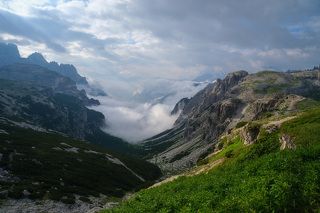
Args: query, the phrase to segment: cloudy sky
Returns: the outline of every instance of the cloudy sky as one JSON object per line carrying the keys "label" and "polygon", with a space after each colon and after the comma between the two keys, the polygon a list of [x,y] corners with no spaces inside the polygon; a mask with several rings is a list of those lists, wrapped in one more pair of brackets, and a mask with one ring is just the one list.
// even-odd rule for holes
{"label": "cloudy sky", "polygon": [[[41,52],[49,60],[74,64],[82,74],[90,78],[91,82],[101,84],[109,94],[125,105],[144,118],[149,115],[142,115],[140,111],[153,112],[152,99],[168,94],[175,94],[176,99],[182,96],[190,96],[200,88],[193,88],[191,80],[201,76],[223,77],[226,72],[243,69],[253,72],[264,69],[284,70],[311,67],[320,63],[320,0],[230,0],[226,1],[218,0],[65,0],[0,0],[0,40],[17,44],[24,57],[35,51]],[[131,106],[132,102],[127,100],[133,97],[140,97],[135,99],[140,105]],[[169,109],[175,101],[172,99],[166,105]],[[171,121],[165,126],[162,130],[171,125]],[[143,108],[147,104],[152,107]]]}

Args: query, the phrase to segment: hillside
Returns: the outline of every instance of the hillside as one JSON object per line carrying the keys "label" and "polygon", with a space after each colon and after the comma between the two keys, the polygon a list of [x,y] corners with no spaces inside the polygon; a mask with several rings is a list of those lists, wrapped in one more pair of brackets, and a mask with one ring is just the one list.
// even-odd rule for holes
{"label": "hillside", "polygon": [[[197,166],[169,183],[164,183],[148,189],[142,190],[116,208],[102,212],[317,212],[320,207],[320,157],[320,145],[319,141],[320,135],[320,103],[311,99],[305,99],[298,103],[297,110],[284,115],[272,115],[246,123],[238,123],[237,127],[219,137],[217,144],[218,150],[199,162]],[[246,136],[255,135],[251,140]]]}
{"label": "hillside", "polygon": [[85,212],[91,209],[99,208],[115,199],[119,199],[127,193],[151,185],[153,181],[161,176],[161,172],[158,167],[134,156],[139,155],[139,149],[118,138],[105,133],[100,128],[105,125],[105,118],[102,113],[86,108],[91,105],[100,103],[95,100],[88,98],[85,92],[77,89],[75,82],[66,77],[37,65],[27,64],[12,64],[0,68],[0,205],[1,211],[8,212],[15,212],[23,209],[27,212],[40,212],[44,211],[55,212]]}
{"label": "hillside", "polygon": [[168,174],[174,174],[188,169],[195,165],[200,160],[219,148],[219,138],[225,133],[233,130],[240,123],[244,124],[251,121],[277,115],[285,115],[291,112],[297,111],[297,103],[306,98],[310,98],[318,101],[320,97],[320,91],[319,70],[312,70],[310,71],[282,72],[266,71],[250,74],[244,71],[240,71],[228,74],[223,80],[219,79],[214,83],[210,84],[189,100],[183,109],[173,128],[142,142],[140,145],[145,151],[145,158],[159,165],[164,172]]}
{"label": "hillside", "polygon": [[[160,173],[159,169],[153,165],[137,159],[128,157],[111,152],[108,150],[92,144],[77,140],[71,138],[61,134],[32,126],[25,126],[21,127],[17,126],[15,122],[0,118],[0,159],[1,207],[2,210],[7,208],[12,211],[12,207],[8,206],[14,200],[25,198],[42,202],[44,211],[49,200],[60,201],[66,204],[72,204],[76,203],[82,206],[78,208],[77,205],[68,207],[82,213],[95,206],[103,205],[111,198],[116,197],[121,198],[126,192],[136,190],[142,187],[148,186],[153,180],[159,177]],[[16,203],[17,207],[23,202],[21,199],[20,203]],[[98,204],[93,202],[99,200]]]}
{"label": "hillside", "polygon": [[70,79],[37,65],[23,64],[14,64],[0,68],[0,110],[1,116],[14,121],[27,123],[47,129],[54,130],[82,140],[86,140],[102,145],[111,150],[124,153],[130,153],[134,155],[137,149],[133,146],[116,137],[106,134],[100,129],[105,123],[105,118],[102,113],[88,109],[87,106],[99,104],[97,100],[87,97],[86,93],[77,89],[76,84]]}

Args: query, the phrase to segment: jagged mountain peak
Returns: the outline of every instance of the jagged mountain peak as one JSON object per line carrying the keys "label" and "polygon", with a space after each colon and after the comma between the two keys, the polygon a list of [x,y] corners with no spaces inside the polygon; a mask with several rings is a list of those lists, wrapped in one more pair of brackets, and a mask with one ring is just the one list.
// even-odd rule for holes
{"label": "jagged mountain peak", "polygon": [[21,57],[20,58],[20,54],[16,45],[11,43],[1,43],[0,41],[0,66],[7,65],[12,63],[16,63]]}
{"label": "jagged mountain peak", "polygon": [[1,53],[5,51],[6,51],[5,53],[9,55],[14,55],[16,57],[20,57],[20,53],[19,53],[17,45],[16,45],[12,43],[1,43],[0,41],[0,50],[4,50],[2,51],[1,52]]}
{"label": "jagged mountain peak", "polygon": [[236,71],[234,72],[228,73],[224,79],[222,80],[226,85],[228,87],[236,84],[250,73],[246,72],[248,71],[241,70],[240,71]]}
{"label": "jagged mountain peak", "polygon": [[249,73],[247,71],[243,70],[239,70],[237,71],[231,72],[227,74],[225,78],[236,77],[234,76],[244,77],[248,75]]}
{"label": "jagged mountain peak", "polygon": [[7,65],[18,63],[22,63],[39,65],[50,70],[58,73],[69,78],[78,84],[87,85],[88,85],[86,78],[80,75],[79,74],[76,68],[71,64],[60,64],[56,62],[48,62],[42,54],[38,52],[35,52],[30,55],[26,58],[22,58],[20,55],[17,45],[9,43],[4,43],[0,42],[0,67]]}
{"label": "jagged mountain peak", "polygon": [[31,62],[37,64],[42,65],[40,64],[44,65],[48,63],[47,61],[42,54],[38,52],[36,52],[32,53],[31,55],[29,55],[27,59]]}

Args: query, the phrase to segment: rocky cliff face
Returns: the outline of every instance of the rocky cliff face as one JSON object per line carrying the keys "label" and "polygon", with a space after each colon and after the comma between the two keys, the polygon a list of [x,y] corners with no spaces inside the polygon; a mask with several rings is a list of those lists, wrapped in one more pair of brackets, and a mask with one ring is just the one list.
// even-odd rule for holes
{"label": "rocky cliff face", "polygon": [[183,111],[183,110],[188,103],[189,103],[190,99],[188,98],[182,98],[175,106],[173,110],[171,111],[171,115],[175,115]]}
{"label": "rocky cliff face", "polygon": [[[320,93],[319,70],[286,73],[266,71],[253,74],[249,74],[244,71],[240,71],[228,74],[223,80],[218,79],[215,83],[209,85],[193,97],[185,106],[182,112],[176,122],[174,128],[145,141],[141,144],[149,153],[148,158],[162,167],[167,172],[185,169],[195,164],[198,159],[211,152],[216,148],[217,141],[222,134],[231,130],[240,122],[246,122],[265,117],[274,114],[286,113],[295,109],[297,103],[306,97],[320,99]],[[247,131],[245,136],[251,144],[256,136],[254,131]]]}
{"label": "rocky cliff face", "polygon": [[56,131],[78,139],[89,141],[93,143],[97,143],[110,149],[122,153],[128,153],[135,154],[137,150],[133,147],[119,138],[106,134],[100,129],[105,123],[105,119],[102,113],[88,109],[87,106],[100,104],[97,100],[88,98],[84,90],[78,90],[75,82],[61,75],[37,65],[27,64],[13,64],[0,68],[0,118],[7,119],[13,121],[16,125],[28,128],[31,127]]}
{"label": "rocky cliff face", "polygon": [[0,113],[1,117],[17,122],[23,125],[29,124],[47,129],[54,130],[71,136],[75,138],[84,139],[86,135],[102,126],[104,122],[104,117],[101,113],[86,109],[85,102],[78,97],[70,94],[57,92],[50,88],[25,82],[20,82],[1,79],[0,82]]}
{"label": "rocky cliff face", "polygon": [[82,100],[85,105],[99,105],[98,101],[93,99],[89,99],[86,94],[84,90],[79,91],[77,88],[76,83],[70,79],[62,75],[56,73],[47,69],[37,65],[27,64],[14,64],[10,65],[4,66],[0,68],[0,79],[4,79],[22,82],[27,82],[36,86],[41,86],[46,87],[51,89],[57,93],[63,93],[74,96]]}

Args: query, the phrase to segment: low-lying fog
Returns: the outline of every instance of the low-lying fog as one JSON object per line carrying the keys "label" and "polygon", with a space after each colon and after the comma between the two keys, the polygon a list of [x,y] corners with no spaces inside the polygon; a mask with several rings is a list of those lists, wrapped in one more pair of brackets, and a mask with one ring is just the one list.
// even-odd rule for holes
{"label": "low-lying fog", "polygon": [[131,97],[127,95],[126,98],[118,96],[113,96],[112,88],[103,88],[109,96],[103,96],[93,97],[100,100],[101,105],[90,108],[101,112],[105,115],[107,124],[103,130],[106,132],[124,139],[129,142],[134,143],[155,135],[172,127],[178,115],[171,115],[171,112],[177,102],[182,98],[187,97],[191,97],[207,85],[207,82],[181,81],[167,80],[162,79],[154,82],[148,85],[135,85],[130,92],[131,93]]}

